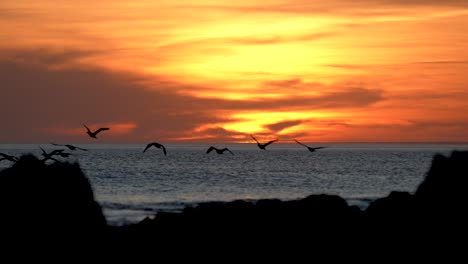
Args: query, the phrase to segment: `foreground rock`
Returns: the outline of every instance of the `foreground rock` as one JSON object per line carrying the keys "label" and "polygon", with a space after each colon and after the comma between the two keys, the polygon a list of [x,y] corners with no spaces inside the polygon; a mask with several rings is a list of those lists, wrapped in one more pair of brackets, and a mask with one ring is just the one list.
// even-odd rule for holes
{"label": "foreground rock", "polygon": [[330,195],[312,195],[296,201],[260,200],[256,202],[236,201],[224,203],[212,203],[202,204],[194,208],[187,208],[181,213],[160,213],[152,219],[148,218],[138,224],[126,227],[123,234],[133,241],[153,241],[157,238],[167,243],[178,245],[186,243],[194,245],[200,237],[213,242],[206,245],[211,247],[238,239],[249,245],[280,245],[285,248],[302,244],[302,238],[310,245],[321,244],[332,244],[341,248],[354,246],[375,248],[393,242],[395,247],[412,248],[415,244],[428,246],[454,242],[452,235],[465,236],[467,228],[467,205],[468,152],[453,152],[449,158],[437,154],[425,179],[414,193],[394,191],[386,197],[374,201],[364,212],[354,206],[350,206],[341,197]]}
{"label": "foreground rock", "polygon": [[237,201],[222,203],[206,203],[193,208],[188,207],[181,213],[160,213],[137,224],[120,227],[107,227],[99,205],[95,202],[90,184],[77,164],[61,163],[47,165],[32,156],[24,156],[12,167],[0,172],[0,204],[2,211],[0,226],[2,233],[22,234],[27,237],[33,234],[60,236],[65,239],[84,238],[90,241],[102,241],[104,245],[117,250],[142,249],[184,249],[193,248],[229,252],[242,250],[255,251],[261,247],[270,251],[301,249],[306,253],[313,245],[315,251],[319,250],[316,246],[338,248],[359,247],[385,250],[420,245],[446,244],[455,241],[449,237],[455,235],[466,239],[467,204],[468,152],[453,152],[450,157],[435,156],[431,167],[424,180],[414,193],[394,191],[387,196],[371,203],[367,210],[362,211],[357,207],[348,205],[340,196],[320,194],[293,201],[261,200],[255,202]]}
{"label": "foreground rock", "polygon": [[78,164],[73,164],[57,162],[47,166],[42,161],[31,155],[21,157],[12,167],[0,172],[0,206],[2,213],[0,220],[0,229],[3,234],[9,234],[16,238],[24,237],[35,238],[58,238],[62,237],[71,238],[90,237],[102,233],[106,227],[106,221],[99,205],[94,199],[93,191],[88,180],[84,175]]}

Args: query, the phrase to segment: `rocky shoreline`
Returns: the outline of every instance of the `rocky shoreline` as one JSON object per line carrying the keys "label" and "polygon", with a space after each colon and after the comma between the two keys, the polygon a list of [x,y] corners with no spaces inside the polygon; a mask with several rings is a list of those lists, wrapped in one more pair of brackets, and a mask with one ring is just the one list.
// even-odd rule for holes
{"label": "rocky shoreline", "polygon": [[433,158],[432,165],[425,178],[414,193],[394,191],[384,198],[374,200],[365,211],[349,205],[344,199],[336,195],[316,194],[295,201],[282,201],[274,199],[251,201],[214,202],[186,208],[180,213],[159,213],[153,218],[147,218],[136,224],[116,227],[108,225],[99,205],[94,199],[91,186],[78,164],[62,163],[58,162],[48,165],[31,155],[25,155],[11,167],[0,172],[0,205],[2,209],[0,228],[5,237],[29,239],[39,239],[44,236],[60,241],[74,241],[85,240],[92,244],[104,244],[113,248],[145,248],[149,247],[166,248],[214,248],[223,249],[237,247],[243,248],[261,245],[271,249],[297,248],[306,241],[308,245],[331,245],[342,248],[355,246],[370,247],[391,241],[398,241],[397,247],[409,247],[414,243],[431,244],[453,236],[463,236],[466,232],[467,218],[466,214],[467,208],[468,152],[454,151],[449,158],[438,154]]}

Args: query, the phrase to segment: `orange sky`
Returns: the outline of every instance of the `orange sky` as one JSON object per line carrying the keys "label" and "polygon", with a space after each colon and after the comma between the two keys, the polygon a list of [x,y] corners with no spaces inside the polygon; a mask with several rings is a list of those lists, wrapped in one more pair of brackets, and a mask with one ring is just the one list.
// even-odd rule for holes
{"label": "orange sky", "polygon": [[92,127],[111,126],[111,131],[101,137],[99,142],[193,141],[210,142],[250,142],[249,133],[266,140],[278,137],[285,142],[294,138],[312,142],[468,142],[468,1],[378,0],[278,1],[243,0],[233,1],[214,0],[196,1],[134,1],[126,0],[104,1],[63,1],[3,0],[0,4],[0,76],[1,84],[0,111],[4,113],[0,135],[0,143],[62,142],[88,142],[82,122]]}

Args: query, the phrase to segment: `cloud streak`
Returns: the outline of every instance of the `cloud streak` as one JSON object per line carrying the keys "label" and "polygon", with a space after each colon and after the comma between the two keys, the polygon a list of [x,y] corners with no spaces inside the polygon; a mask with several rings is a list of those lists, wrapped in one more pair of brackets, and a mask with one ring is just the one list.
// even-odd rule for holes
{"label": "cloud streak", "polygon": [[276,134],[287,128],[293,127],[298,125],[302,123],[304,121],[300,120],[292,120],[290,121],[286,121],[280,122],[273,124],[266,125],[266,126],[272,133]]}
{"label": "cloud streak", "polygon": [[[395,136],[403,137],[405,133],[415,139],[417,134],[405,129],[414,123],[437,124],[445,120],[464,122],[463,114],[467,108],[466,75],[468,56],[466,51],[468,19],[467,1],[333,0],[323,2],[300,0],[199,1],[188,3],[118,0],[111,3],[76,1],[71,5],[55,1],[20,1],[4,0],[0,9],[2,36],[0,47],[1,112],[9,113],[3,120],[0,142],[50,141],[51,136],[81,142],[81,123],[113,126],[122,133],[109,133],[105,140],[112,142],[129,142],[146,141],[156,136],[162,140],[192,139],[203,140],[229,139],[242,141],[251,132],[266,136],[271,133],[283,136],[300,135],[310,139],[315,135],[331,140],[373,138],[378,133],[392,137],[385,129],[396,130],[399,125],[405,132],[394,132]],[[451,126],[451,131],[442,131],[442,126],[434,125],[430,130],[434,139],[465,129]]]}
{"label": "cloud streak", "polygon": [[[375,103],[383,99],[382,91],[351,87],[314,96],[301,96],[268,100],[229,100],[194,97],[177,93],[178,89],[186,88],[186,85],[163,79],[156,81],[154,77],[150,78],[152,87],[150,88],[142,84],[147,77],[130,74],[114,73],[97,68],[74,68],[54,69],[49,66],[72,60],[83,53],[77,52],[64,52],[47,57],[43,51],[40,56],[34,57],[35,52],[26,52],[0,62],[0,75],[4,89],[0,102],[0,112],[12,112],[16,114],[7,116],[3,120],[4,129],[0,133],[0,140],[5,142],[10,141],[23,142],[29,140],[52,140],[45,131],[53,132],[79,141],[83,138],[75,134],[83,123],[100,125],[111,124],[131,124],[130,128],[121,133],[115,133],[108,139],[119,141],[136,141],[149,138],[153,133],[168,138],[183,137],[201,125],[231,122],[237,122],[228,114],[240,111],[255,111],[302,110],[307,111],[328,108],[348,108],[361,107]],[[300,121],[292,120],[269,125],[268,129],[277,132],[289,126],[298,125]],[[302,84],[300,80],[271,82],[270,85]],[[25,58],[37,63],[25,64]]]}

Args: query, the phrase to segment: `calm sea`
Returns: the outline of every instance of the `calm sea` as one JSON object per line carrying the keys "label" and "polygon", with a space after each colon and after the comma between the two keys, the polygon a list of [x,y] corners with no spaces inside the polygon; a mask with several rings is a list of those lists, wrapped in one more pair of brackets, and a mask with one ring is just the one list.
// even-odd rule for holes
{"label": "calm sea", "polygon": [[[311,194],[337,194],[347,199],[349,203],[364,207],[374,199],[385,196],[393,190],[414,192],[429,168],[434,153],[449,154],[454,150],[468,150],[468,144],[325,144],[326,148],[312,153],[302,146],[295,144],[275,144],[267,147],[268,151],[262,151],[254,144],[243,144],[217,145],[221,147],[229,147],[235,155],[227,153],[219,155],[214,152],[208,154],[204,153],[210,145],[196,144],[166,144],[168,155],[164,156],[160,149],[152,148],[143,154],[144,144],[92,145],[76,144],[90,151],[75,151],[69,161],[79,163],[92,184],[96,198],[101,205],[109,222],[116,225],[137,222],[160,211],[177,211],[186,206],[208,201],[228,201],[240,199],[278,198],[284,200],[301,198]],[[0,145],[0,152],[16,155],[24,153],[40,154],[39,145],[5,145]],[[47,144],[40,144],[44,148],[50,150],[60,148]],[[1,161],[0,169],[10,166],[9,161]]]}

